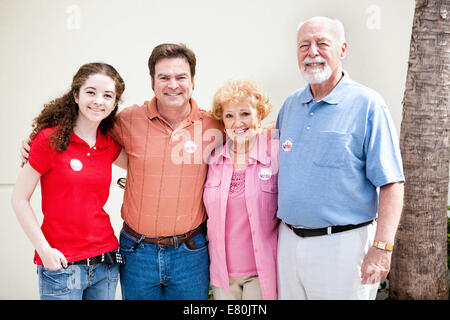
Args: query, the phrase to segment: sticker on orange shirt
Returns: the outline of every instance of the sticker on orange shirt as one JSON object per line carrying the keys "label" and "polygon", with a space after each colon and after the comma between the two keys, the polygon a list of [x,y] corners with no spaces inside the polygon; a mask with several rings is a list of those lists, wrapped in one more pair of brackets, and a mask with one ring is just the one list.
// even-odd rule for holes
{"label": "sticker on orange shirt", "polygon": [[184,147],[185,151],[189,153],[195,153],[195,152],[197,148],[197,146],[195,142],[191,140],[189,140],[185,142]]}

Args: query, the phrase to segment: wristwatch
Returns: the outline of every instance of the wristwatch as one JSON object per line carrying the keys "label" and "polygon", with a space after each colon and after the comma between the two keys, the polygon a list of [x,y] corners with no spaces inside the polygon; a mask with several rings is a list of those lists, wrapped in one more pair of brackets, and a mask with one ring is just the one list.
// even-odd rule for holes
{"label": "wristwatch", "polygon": [[393,245],[390,244],[385,242],[379,241],[374,241],[373,244],[374,247],[387,251],[393,251]]}

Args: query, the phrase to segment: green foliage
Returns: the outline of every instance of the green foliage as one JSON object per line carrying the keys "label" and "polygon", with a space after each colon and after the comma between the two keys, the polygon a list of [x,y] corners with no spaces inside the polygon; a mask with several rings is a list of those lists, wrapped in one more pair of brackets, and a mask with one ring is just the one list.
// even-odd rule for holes
{"label": "green foliage", "polygon": [[211,284],[209,285],[208,300],[214,300],[214,298]]}

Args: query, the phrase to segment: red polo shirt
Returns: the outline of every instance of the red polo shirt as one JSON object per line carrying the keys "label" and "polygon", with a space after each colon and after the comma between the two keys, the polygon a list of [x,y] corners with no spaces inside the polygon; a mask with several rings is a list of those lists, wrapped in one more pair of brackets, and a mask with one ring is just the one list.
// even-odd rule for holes
{"label": "red polo shirt", "polygon": [[[118,242],[111,225],[109,215],[104,211],[103,207],[108,199],[111,181],[111,171],[112,163],[120,153],[121,147],[110,136],[104,135],[98,129],[96,145],[92,148],[74,133],[71,137],[67,150],[58,153],[50,144],[49,137],[54,128],[48,128],[40,131],[32,141],[29,162],[32,167],[41,174],[42,210],[44,217],[41,229],[50,246],[61,251],[69,262],[89,258],[118,248]],[[36,251],[34,260],[38,265],[42,265],[42,261]]]}

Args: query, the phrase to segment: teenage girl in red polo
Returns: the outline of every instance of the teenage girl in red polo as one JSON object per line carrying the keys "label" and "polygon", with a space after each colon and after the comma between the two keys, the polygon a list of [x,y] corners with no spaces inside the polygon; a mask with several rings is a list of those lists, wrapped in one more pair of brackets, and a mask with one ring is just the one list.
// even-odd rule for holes
{"label": "teenage girl in red polo", "polygon": [[[20,172],[12,197],[13,208],[22,227],[36,249],[35,262],[38,266],[40,299],[114,299],[119,270],[118,264],[123,262],[118,251],[118,243],[108,215],[103,208],[108,198],[111,179],[111,166],[114,161],[122,167],[126,166],[127,158],[126,153],[121,151],[121,147],[105,133],[113,126],[120,98],[125,88],[122,78],[112,66],[101,63],[89,63],[81,67],[75,75],[69,92],[45,105],[39,116],[34,120],[31,147],[28,161]],[[30,204],[30,199],[39,181],[41,186],[43,219],[41,228]]]}

